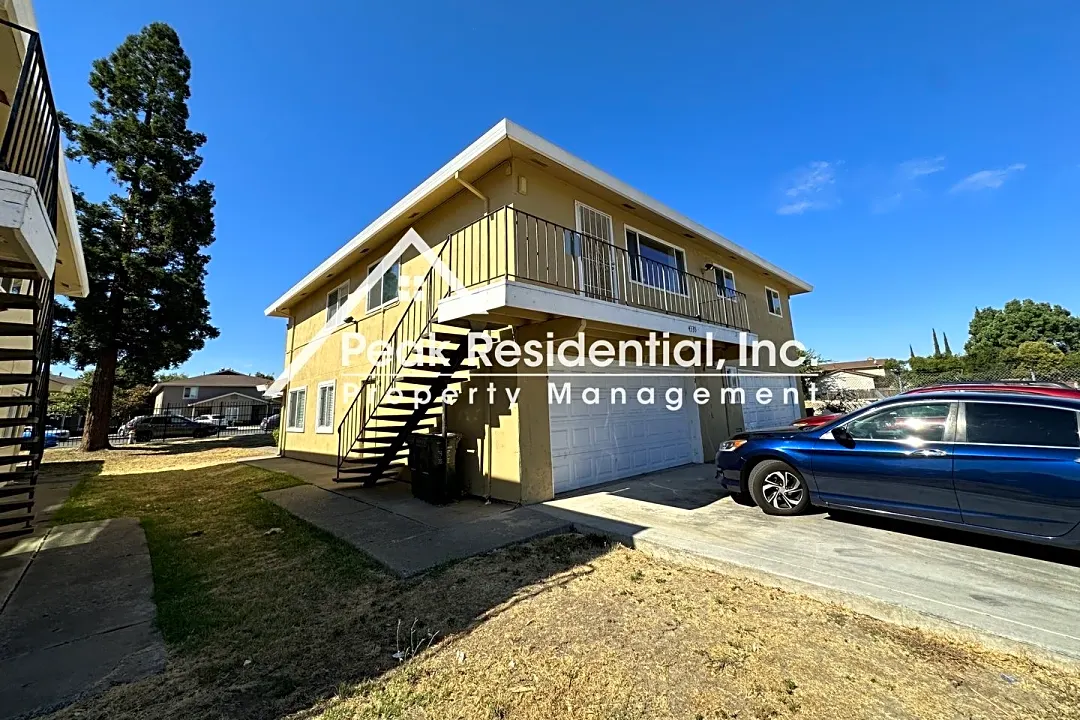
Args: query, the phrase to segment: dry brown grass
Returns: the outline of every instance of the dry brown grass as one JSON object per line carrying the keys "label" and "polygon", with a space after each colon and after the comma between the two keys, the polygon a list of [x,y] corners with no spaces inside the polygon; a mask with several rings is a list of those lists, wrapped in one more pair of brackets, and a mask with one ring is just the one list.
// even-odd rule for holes
{"label": "dry brown grass", "polygon": [[[406,581],[393,578],[348,547],[256,497],[260,491],[289,484],[289,478],[242,465],[223,465],[209,469],[90,477],[60,514],[68,521],[119,515],[138,516],[146,529],[153,561],[159,620],[171,651],[166,672],[61,710],[61,718],[323,718],[631,719],[636,718],[1080,718],[1080,668],[991,650],[954,637],[898,627],[792,593],[655,560],[596,538],[566,535],[473,558]],[[392,656],[407,647],[408,630],[415,620],[418,638],[436,632],[432,647],[401,663]]]}
{"label": "dry brown grass", "polygon": [[[798,595],[711,573],[672,566],[619,546],[590,562],[524,590],[471,629],[383,677],[300,717],[339,720],[347,718],[684,718],[1063,718],[1080,716],[1080,669],[1047,664],[1024,656],[997,652],[953,638],[896,626]],[[456,572],[488,572],[541,548],[512,551],[459,568]]]}
{"label": "dry brown grass", "polygon": [[45,454],[44,461],[47,470],[56,474],[64,474],[65,468],[57,466],[66,463],[93,463],[98,464],[100,474],[110,475],[157,472],[203,468],[251,457],[257,457],[275,453],[276,449],[267,436],[238,436],[240,437],[172,441],[165,443],[147,443],[119,446],[114,449],[91,452],[84,452],[78,449],[51,449]]}

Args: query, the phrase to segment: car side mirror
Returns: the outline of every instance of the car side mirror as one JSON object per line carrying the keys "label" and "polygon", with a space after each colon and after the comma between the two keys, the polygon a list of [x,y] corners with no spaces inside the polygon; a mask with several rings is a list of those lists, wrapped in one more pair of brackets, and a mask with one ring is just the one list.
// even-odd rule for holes
{"label": "car side mirror", "polygon": [[833,439],[845,447],[853,447],[855,444],[854,438],[846,428],[842,426],[840,426],[831,431]]}

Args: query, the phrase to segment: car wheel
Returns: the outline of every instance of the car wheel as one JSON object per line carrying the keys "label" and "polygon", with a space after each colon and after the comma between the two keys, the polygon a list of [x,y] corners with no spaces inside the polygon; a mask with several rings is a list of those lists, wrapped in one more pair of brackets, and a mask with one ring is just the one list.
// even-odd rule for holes
{"label": "car wheel", "polygon": [[751,472],[749,480],[749,488],[755,502],[766,514],[784,516],[798,515],[809,507],[809,494],[806,482],[800,473],[788,463],[777,460],[767,460],[756,465]]}

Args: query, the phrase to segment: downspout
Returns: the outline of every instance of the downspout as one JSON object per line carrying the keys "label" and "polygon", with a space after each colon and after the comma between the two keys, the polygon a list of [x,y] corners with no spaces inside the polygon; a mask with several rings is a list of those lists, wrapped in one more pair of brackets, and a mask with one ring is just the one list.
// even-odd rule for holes
{"label": "downspout", "polygon": [[485,215],[490,214],[490,199],[486,196],[473,185],[461,177],[461,171],[456,171],[454,175],[454,179],[473,194],[484,202]]}

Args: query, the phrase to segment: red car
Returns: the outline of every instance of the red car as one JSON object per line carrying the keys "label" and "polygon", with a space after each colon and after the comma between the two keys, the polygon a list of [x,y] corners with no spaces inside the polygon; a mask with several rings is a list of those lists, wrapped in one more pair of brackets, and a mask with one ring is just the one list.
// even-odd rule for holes
{"label": "red car", "polygon": [[[1072,399],[1080,399],[1080,390],[1063,384],[1047,383],[1014,383],[975,382],[971,383],[949,383],[918,388],[904,392],[903,395],[916,394],[946,390],[952,390],[976,392],[1014,392]],[[798,419],[791,424],[799,428],[810,428],[822,426],[830,423],[843,415],[839,413],[812,416]]]}

